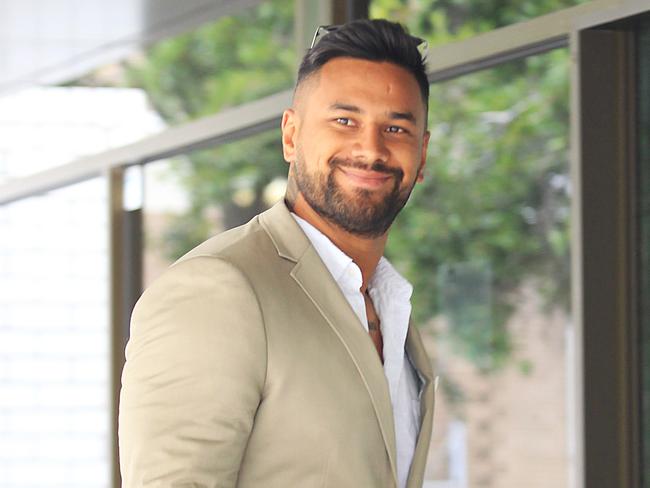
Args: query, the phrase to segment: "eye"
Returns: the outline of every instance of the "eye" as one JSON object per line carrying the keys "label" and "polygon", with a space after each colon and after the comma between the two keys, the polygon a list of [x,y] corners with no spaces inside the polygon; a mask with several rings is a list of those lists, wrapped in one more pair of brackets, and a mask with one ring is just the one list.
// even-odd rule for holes
{"label": "eye", "polygon": [[396,134],[399,133],[404,133],[408,132],[402,127],[398,126],[388,126],[386,130],[387,132]]}
{"label": "eye", "polygon": [[340,125],[347,126],[352,126],[353,124],[352,120],[348,118],[344,117],[339,117],[334,120]]}

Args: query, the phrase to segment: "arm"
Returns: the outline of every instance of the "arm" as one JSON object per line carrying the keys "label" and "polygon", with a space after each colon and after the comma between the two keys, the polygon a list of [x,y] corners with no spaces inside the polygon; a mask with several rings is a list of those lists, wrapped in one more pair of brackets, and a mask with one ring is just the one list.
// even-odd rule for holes
{"label": "arm", "polygon": [[124,488],[152,486],[177,487],[235,487],[239,468],[261,397],[266,373],[266,338],[259,305],[246,277],[232,265],[216,258],[196,257],[176,264],[146,291],[134,309],[122,380],[119,419],[120,463]]}

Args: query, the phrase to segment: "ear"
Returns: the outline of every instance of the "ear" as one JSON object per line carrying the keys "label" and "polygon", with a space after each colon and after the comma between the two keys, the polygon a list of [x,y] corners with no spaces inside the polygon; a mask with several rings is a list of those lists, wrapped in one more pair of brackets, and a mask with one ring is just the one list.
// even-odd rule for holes
{"label": "ear", "polygon": [[420,159],[420,164],[417,175],[416,180],[420,184],[424,179],[424,169],[426,164],[427,158],[427,151],[430,138],[430,131],[425,131],[422,144]]}
{"label": "ear", "polygon": [[291,164],[295,159],[296,149],[297,139],[296,141],[297,131],[297,115],[294,109],[286,109],[283,113],[281,125],[282,136],[283,156],[286,162]]}

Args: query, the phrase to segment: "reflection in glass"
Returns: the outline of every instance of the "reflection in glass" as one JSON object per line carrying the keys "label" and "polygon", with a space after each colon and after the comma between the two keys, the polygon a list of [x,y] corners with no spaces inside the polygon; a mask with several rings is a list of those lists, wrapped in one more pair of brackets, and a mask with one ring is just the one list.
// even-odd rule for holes
{"label": "reflection in glass", "polygon": [[392,228],[387,251],[390,258],[414,285],[413,312],[441,382],[436,399],[434,431],[426,477],[428,487],[478,488],[569,487],[573,466],[570,440],[574,436],[567,406],[576,387],[569,373],[572,364],[571,347],[569,225],[570,187],[568,157],[568,57],[563,49],[444,83],[432,85],[429,116],[431,136],[425,181],[416,187],[411,200]]}
{"label": "reflection in glass", "polygon": [[110,478],[110,410],[108,298],[108,214],[105,180],[97,179],[0,207],[0,414],[0,483],[3,488],[36,487],[87,488],[108,486]]}

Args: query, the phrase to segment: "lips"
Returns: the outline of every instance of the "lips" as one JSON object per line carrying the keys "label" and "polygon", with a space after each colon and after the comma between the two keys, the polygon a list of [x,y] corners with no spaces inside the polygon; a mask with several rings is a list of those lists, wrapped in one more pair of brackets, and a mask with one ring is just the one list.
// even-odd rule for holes
{"label": "lips", "polygon": [[376,171],[342,166],[336,166],[344,175],[348,181],[357,186],[373,189],[374,188],[379,188],[394,178],[394,175]]}

